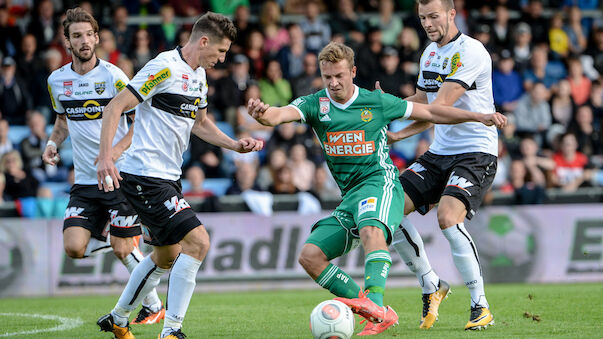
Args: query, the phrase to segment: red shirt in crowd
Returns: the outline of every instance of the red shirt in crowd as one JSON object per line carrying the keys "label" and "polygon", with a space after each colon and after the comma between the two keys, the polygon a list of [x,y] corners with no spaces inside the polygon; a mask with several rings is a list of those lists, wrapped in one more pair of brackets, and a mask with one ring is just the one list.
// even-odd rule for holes
{"label": "red shirt in crowd", "polygon": [[583,175],[585,166],[588,164],[588,158],[584,154],[580,152],[576,152],[574,159],[571,161],[566,160],[563,156],[562,153],[558,152],[553,155],[553,159],[556,165],[555,170],[555,174],[558,176],[560,184],[563,185],[570,183]]}

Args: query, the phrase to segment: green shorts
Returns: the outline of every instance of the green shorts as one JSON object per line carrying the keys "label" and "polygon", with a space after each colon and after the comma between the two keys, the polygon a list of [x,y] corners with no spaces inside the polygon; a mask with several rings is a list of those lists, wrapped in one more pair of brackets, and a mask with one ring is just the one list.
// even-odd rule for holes
{"label": "green shorts", "polygon": [[330,216],[320,220],[313,225],[312,232],[306,242],[317,245],[327,256],[328,260],[338,257],[349,252],[360,244],[359,229],[366,226],[374,226],[383,229],[387,244],[391,243],[394,230],[402,221],[404,209],[404,194],[399,180],[388,183],[381,181],[375,180],[366,182],[353,188],[346,194],[341,203]]}

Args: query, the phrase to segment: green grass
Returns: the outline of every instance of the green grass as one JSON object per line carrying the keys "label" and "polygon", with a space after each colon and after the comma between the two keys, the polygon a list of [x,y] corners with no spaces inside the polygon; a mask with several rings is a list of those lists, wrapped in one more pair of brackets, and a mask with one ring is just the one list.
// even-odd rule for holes
{"label": "green grass", "polygon": [[[469,315],[468,290],[460,286],[453,287],[453,294],[440,307],[440,319],[430,331],[418,330],[418,320],[421,307],[419,288],[388,289],[385,298],[386,303],[391,304],[400,317],[400,326],[389,329],[378,338],[540,338],[544,337],[591,338],[603,338],[603,284],[541,285],[491,285],[486,286],[488,298],[497,325],[479,333],[462,331]],[[309,315],[314,306],[333,296],[317,287],[315,290],[229,293],[196,293],[192,300],[184,323],[183,332],[191,338],[310,338]],[[98,317],[109,312],[117,300],[117,296],[87,296],[75,297],[0,299],[1,313],[19,313],[52,315],[81,319],[84,325],[67,331],[20,335],[19,338],[111,338],[110,334],[99,332],[95,323]],[[0,316],[0,334],[54,327],[58,325],[57,321],[46,319]],[[137,325],[132,328],[136,338],[156,338],[162,325]],[[523,316],[525,312],[539,316],[540,322]],[[357,320],[356,333],[362,329]]]}

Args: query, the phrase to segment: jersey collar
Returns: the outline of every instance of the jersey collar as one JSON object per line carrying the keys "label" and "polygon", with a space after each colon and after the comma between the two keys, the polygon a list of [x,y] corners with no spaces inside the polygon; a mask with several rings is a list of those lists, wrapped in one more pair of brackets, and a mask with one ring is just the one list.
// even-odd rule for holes
{"label": "jersey collar", "polygon": [[177,50],[179,55],[182,60],[182,61],[186,63],[186,61],[183,56],[181,49],[180,45],[179,47],[178,45],[176,49]]}
{"label": "jersey collar", "polygon": [[328,89],[325,89],[327,97],[328,97],[331,103],[332,104],[336,107],[340,109],[344,110],[348,107],[355,101],[359,94],[359,87],[355,85],[354,86],[354,93],[353,95],[346,103],[342,104],[335,101],[331,98]]}
{"label": "jersey collar", "polygon": [[449,43],[453,42],[459,38],[461,35],[462,33],[459,29],[459,31],[449,42]]}
{"label": "jersey collar", "polygon": [[[95,69],[100,63],[100,59],[97,55],[96,60],[96,62],[93,68],[92,70],[91,68],[91,71]],[[72,71],[76,74],[80,74],[76,72],[73,67],[73,63],[72,61],[70,67]]]}

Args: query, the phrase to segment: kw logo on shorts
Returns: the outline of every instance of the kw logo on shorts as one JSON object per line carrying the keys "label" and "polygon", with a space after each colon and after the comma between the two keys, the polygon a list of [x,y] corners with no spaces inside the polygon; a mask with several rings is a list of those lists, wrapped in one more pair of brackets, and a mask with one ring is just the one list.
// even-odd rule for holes
{"label": "kw logo on shorts", "polygon": [[473,182],[472,184],[468,179],[455,175],[454,176],[454,171],[453,171],[447,183],[447,186],[453,186],[458,188],[464,191],[471,197],[471,193],[466,189],[469,187],[473,186]]}
{"label": "kw logo on shorts", "polygon": [[376,197],[372,197],[361,200],[359,203],[358,210],[358,216],[370,211],[376,211],[377,199]]}
{"label": "kw logo on shorts", "polygon": [[330,156],[363,156],[372,154],[375,150],[374,141],[365,141],[365,131],[361,130],[357,130],[354,131],[327,132],[327,142],[324,143],[325,153]]}
{"label": "kw logo on shorts", "polygon": [[170,70],[169,68],[165,68],[154,75],[150,75],[147,80],[141,87],[139,91],[144,95],[148,95],[151,90],[156,86],[171,76]]}
{"label": "kw logo on shorts", "polygon": [[70,207],[65,210],[64,219],[77,218],[86,218],[84,217],[79,215],[84,211],[84,208],[76,207]]}
{"label": "kw logo on shorts", "polygon": [[170,200],[165,200],[164,204],[168,210],[174,210],[174,213],[168,218],[171,218],[178,213],[183,210],[189,208],[191,208],[189,204],[184,198],[180,199],[179,200],[177,196],[173,196]]}
{"label": "kw logo on shorts", "polygon": [[110,217],[111,223],[110,221],[111,226],[125,228],[136,226],[139,226],[136,222],[138,218],[138,215],[120,216],[118,214],[119,210],[110,210]]}
{"label": "kw logo on shorts", "polygon": [[424,166],[416,162],[411,165],[411,166],[407,168],[407,170],[412,172],[418,176],[422,179],[424,179],[424,177],[418,173],[426,170]]}

